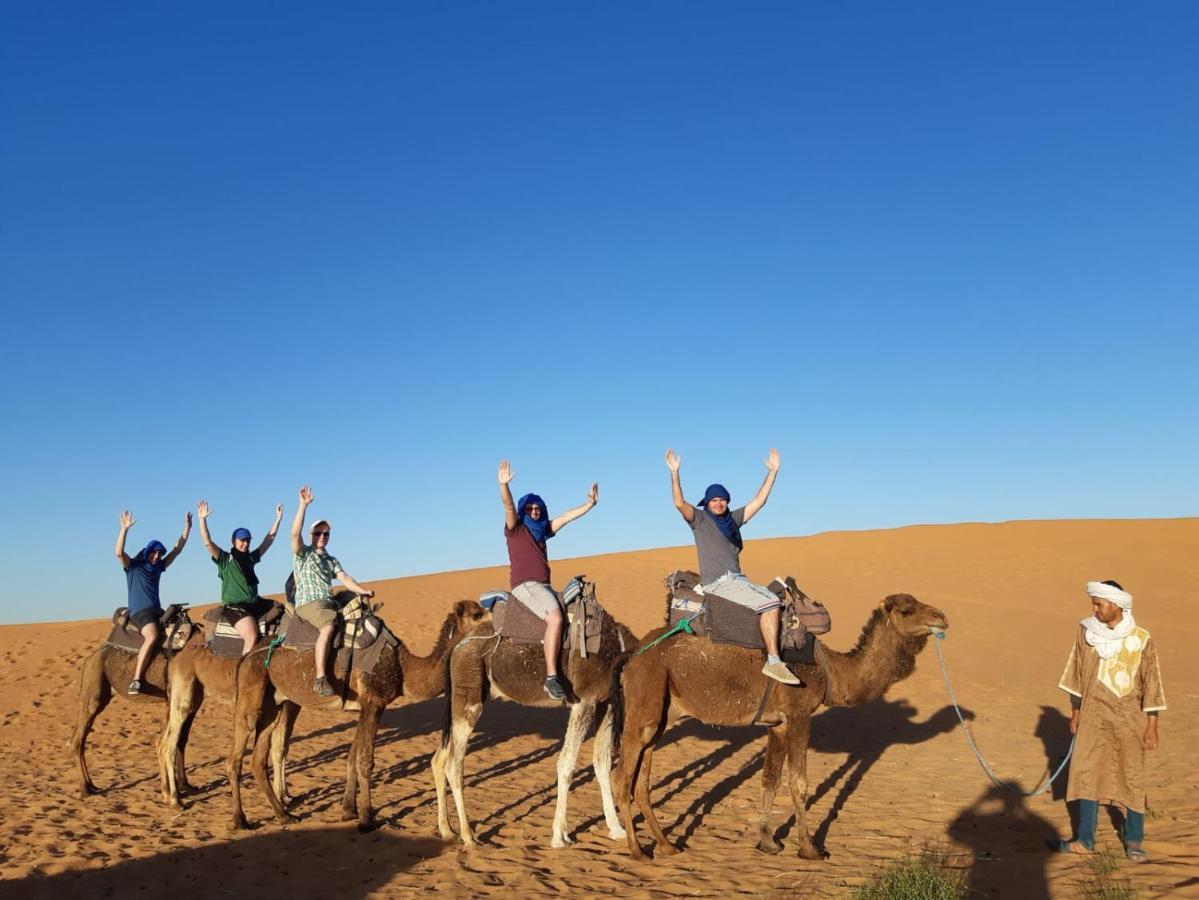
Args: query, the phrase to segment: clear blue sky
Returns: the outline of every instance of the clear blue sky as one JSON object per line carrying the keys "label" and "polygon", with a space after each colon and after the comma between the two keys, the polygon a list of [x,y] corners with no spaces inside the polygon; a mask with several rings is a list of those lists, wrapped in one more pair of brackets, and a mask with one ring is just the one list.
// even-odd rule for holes
{"label": "clear blue sky", "polygon": [[[559,512],[601,482],[601,506],[550,544],[553,557],[689,543],[690,534],[671,506],[663,450],[678,449],[689,496],[720,480],[742,501],[760,484],[767,448],[782,452],[780,482],[747,538],[940,521],[1189,515],[1199,510],[1196,470],[1199,310],[1199,15],[1194,4],[905,4],[507,3],[244,4],[9,4],[0,23],[0,294],[4,295],[3,546],[8,565],[0,622],[103,616],[124,600],[124,579],[111,553],[121,508],[137,515],[131,543],[175,540],[185,511],[207,497],[221,543],[238,524],[262,534],[278,501],[294,513],[298,485],[314,485],[314,514],[334,521],[333,550],[360,580],[503,563],[495,469],[502,456],[514,461],[517,491],[536,490]],[[196,535],[163,583],[165,601],[216,599],[217,575]],[[281,545],[260,566],[266,589],[279,587],[291,562]]]}

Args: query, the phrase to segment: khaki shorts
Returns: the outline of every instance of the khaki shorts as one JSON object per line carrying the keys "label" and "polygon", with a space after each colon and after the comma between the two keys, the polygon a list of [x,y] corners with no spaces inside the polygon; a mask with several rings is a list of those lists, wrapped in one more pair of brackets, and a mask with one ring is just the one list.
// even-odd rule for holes
{"label": "khaki shorts", "polygon": [[748,608],[760,615],[771,610],[781,607],[781,603],[777,596],[767,588],[751,582],[743,575],[738,573],[727,573],[715,581],[701,587],[705,594],[711,593],[740,606]]}
{"label": "khaki shorts", "polygon": [[296,608],[296,615],[319,630],[335,623],[338,613],[336,605],[326,600],[308,602]]}
{"label": "khaki shorts", "polygon": [[536,615],[543,620],[553,611],[562,609],[557,595],[548,584],[531,581],[527,581],[511,589],[511,594]]}

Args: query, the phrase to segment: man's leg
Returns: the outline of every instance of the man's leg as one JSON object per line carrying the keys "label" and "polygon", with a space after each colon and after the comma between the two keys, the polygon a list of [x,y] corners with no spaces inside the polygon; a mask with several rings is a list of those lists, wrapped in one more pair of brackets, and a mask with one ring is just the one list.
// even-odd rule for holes
{"label": "man's leg", "polygon": [[563,615],[560,609],[555,608],[545,617],[546,629],[543,644],[547,678],[556,676],[558,661],[562,640],[562,633]]}
{"label": "man's leg", "polygon": [[[140,688],[140,683],[143,678],[152,653],[159,638],[159,625],[155,622],[150,622],[140,629],[144,641],[139,651],[135,668],[134,681]],[[137,693],[131,689],[130,693]]]}
{"label": "man's leg", "polygon": [[1089,850],[1093,850],[1095,843],[1095,835],[1097,824],[1099,808],[1099,803],[1095,800],[1084,799],[1079,801],[1079,822],[1077,839],[1076,843],[1080,844]]}
{"label": "man's leg", "polygon": [[759,624],[766,648],[769,657],[779,657],[779,631],[780,611],[777,607],[762,613],[759,617]]}
{"label": "man's leg", "polygon": [[1123,832],[1123,836],[1127,857],[1136,862],[1143,862],[1148,859],[1143,848],[1144,832],[1144,814],[1130,809],[1126,809]]}
{"label": "man's leg", "polygon": [[315,662],[317,679],[324,679],[326,675],[326,670],[328,650],[335,628],[335,622],[323,626],[320,630],[315,647]]}
{"label": "man's leg", "polygon": [[234,626],[240,636],[243,640],[243,656],[248,655],[252,651],[258,640],[258,630],[257,619],[251,615],[244,615],[238,619]]}
{"label": "man's leg", "polygon": [[780,603],[777,597],[765,587],[754,584],[741,574],[730,574],[709,585],[704,586],[705,593],[711,592],[720,597],[752,610],[758,614],[760,628],[767,652],[767,660],[762,670],[763,674],[784,684],[797,686],[803,683],[779,659],[779,641]]}

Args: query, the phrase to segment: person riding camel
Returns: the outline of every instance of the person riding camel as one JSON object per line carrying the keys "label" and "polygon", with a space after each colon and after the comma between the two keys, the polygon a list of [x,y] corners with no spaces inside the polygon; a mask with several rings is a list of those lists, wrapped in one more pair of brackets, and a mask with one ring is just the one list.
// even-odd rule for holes
{"label": "person riding camel", "polygon": [[558,676],[558,658],[561,646],[564,615],[560,599],[552,587],[546,542],[568,524],[591,510],[598,503],[598,483],[592,483],[586,502],[551,520],[545,503],[540,496],[532,493],[523,495],[515,504],[509,486],[515,475],[506,459],[499,463],[498,478],[501,499],[505,512],[504,530],[510,563],[510,585],[512,595],[546,623],[543,647],[546,667],[545,692],[556,701],[567,700],[567,691]]}
{"label": "person riding camel", "polygon": [[222,586],[221,599],[226,620],[232,624],[243,640],[243,657],[251,652],[258,641],[258,622],[273,606],[273,602],[258,595],[259,580],[254,568],[275,540],[284,510],[283,504],[277,505],[275,519],[265,538],[255,550],[250,551],[251,532],[242,526],[233,531],[230,551],[223,550],[212,541],[207,523],[210,512],[209,504],[202,499],[197,506],[202,541],[217,567]]}
{"label": "person riding camel", "polygon": [[128,693],[133,696],[141,692],[143,678],[152,653],[160,637],[159,620],[163,612],[159,591],[161,575],[176,559],[187,542],[192,522],[191,512],[186,513],[184,529],[174,548],[168,554],[162,542],[153,539],[133,558],[125,553],[126,536],[135,521],[127,509],[120,514],[120,528],[115,547],[115,554],[127,577],[129,619],[141,633],[143,642],[138,654],[133,680],[128,687]]}
{"label": "person riding camel", "polygon": [[324,697],[332,696],[334,692],[327,679],[326,668],[329,645],[335,630],[339,609],[331,597],[330,586],[335,578],[355,592],[368,598],[373,597],[374,592],[363,587],[344,571],[339,561],[327,552],[331,528],[327,520],[319,520],[310,527],[312,545],[304,545],[301,536],[307,507],[313,502],[314,495],[307,485],[299,490],[299,506],[291,528],[291,547],[294,555],[293,570],[295,585],[294,607],[296,615],[318,629],[319,633],[315,648],[316,675],[312,689],[315,694]]}
{"label": "person riding camel", "polygon": [[701,590],[756,611],[767,654],[762,674],[785,684],[798,686],[802,682],[782,663],[779,652],[780,601],[768,588],[750,582],[741,571],[739,558],[743,545],[740,530],[766,503],[778,474],[779,454],[772,448],[765,462],[768,472],[765,480],[753,498],[743,507],[729,511],[730,494],[722,484],[709,485],[702,500],[694,506],[684,500],[679,474],[680,457],[669,448],[666,452],[666,463],[670,471],[674,505],[693,531],[699,559]]}

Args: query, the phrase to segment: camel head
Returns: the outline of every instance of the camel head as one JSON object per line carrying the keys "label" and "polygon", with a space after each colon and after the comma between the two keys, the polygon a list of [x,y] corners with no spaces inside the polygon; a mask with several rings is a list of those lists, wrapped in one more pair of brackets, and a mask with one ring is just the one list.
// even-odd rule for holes
{"label": "camel head", "polygon": [[936,608],[921,602],[911,595],[905,593],[888,595],[880,605],[880,609],[892,627],[901,635],[908,638],[926,637],[932,632],[942,632],[949,627],[947,618],[943,612]]}
{"label": "camel head", "polygon": [[455,621],[455,631],[460,634],[467,634],[474,631],[483,624],[491,621],[491,614],[475,600],[459,600],[454,605],[452,614]]}

